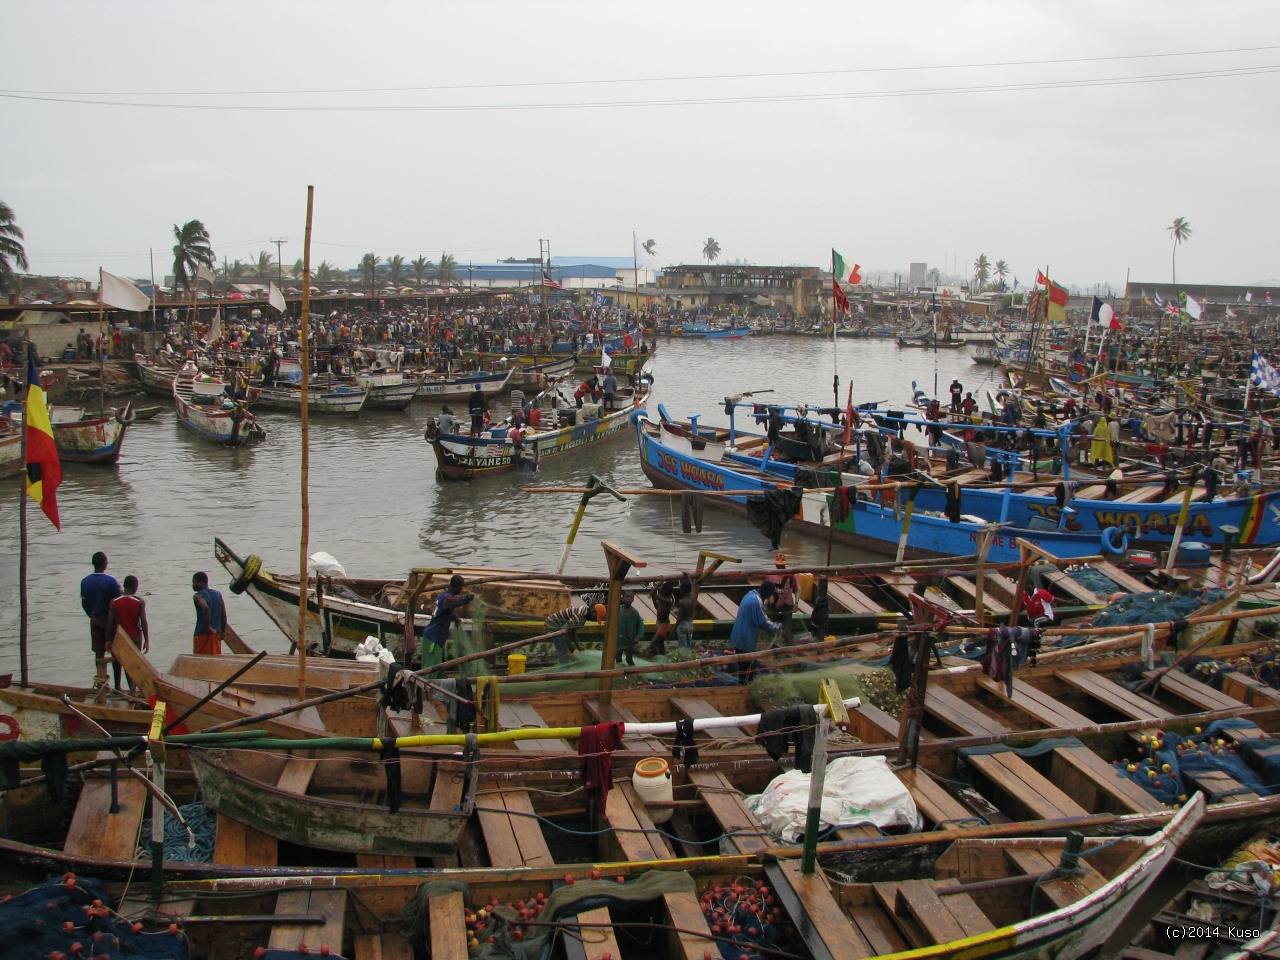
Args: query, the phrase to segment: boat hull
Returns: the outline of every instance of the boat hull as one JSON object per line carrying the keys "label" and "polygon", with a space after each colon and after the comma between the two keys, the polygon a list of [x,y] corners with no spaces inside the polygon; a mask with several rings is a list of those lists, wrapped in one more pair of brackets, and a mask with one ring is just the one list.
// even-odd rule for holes
{"label": "boat hull", "polygon": [[474,389],[475,385],[479,383],[482,391],[496,392],[502,390],[511,379],[515,368],[504,373],[473,373],[442,377],[429,375],[421,381],[416,396],[436,402],[444,402],[466,399]]}
{"label": "boat hull", "polygon": [[64,463],[76,463],[102,465],[112,465],[118,461],[129,423],[125,415],[118,413],[104,416],[93,417],[70,423],[53,423],[54,440],[60,460]]}
{"label": "boat hull", "polygon": [[[359,415],[367,400],[368,391],[351,388],[338,388],[332,391],[315,388],[309,390],[307,404],[309,413],[336,415]],[[298,388],[254,387],[249,390],[249,402],[257,409],[263,409],[299,413],[302,407],[301,392]]]}

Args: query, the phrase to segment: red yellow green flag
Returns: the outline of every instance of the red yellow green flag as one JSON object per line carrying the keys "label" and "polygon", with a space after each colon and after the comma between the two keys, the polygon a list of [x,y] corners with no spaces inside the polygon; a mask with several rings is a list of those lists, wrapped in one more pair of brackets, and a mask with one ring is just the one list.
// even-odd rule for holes
{"label": "red yellow green flag", "polygon": [[47,517],[60,530],[56,491],[62,479],[61,467],[52,432],[52,428],[44,393],[35,361],[34,348],[28,345],[27,379],[28,385],[24,416],[24,428],[26,432],[26,487],[28,495],[38,502]]}

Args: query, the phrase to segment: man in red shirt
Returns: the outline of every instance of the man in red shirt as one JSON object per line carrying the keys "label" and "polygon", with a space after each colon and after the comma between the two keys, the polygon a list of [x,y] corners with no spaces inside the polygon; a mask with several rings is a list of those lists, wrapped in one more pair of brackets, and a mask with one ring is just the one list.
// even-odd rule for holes
{"label": "man in red shirt", "polygon": [[[113,645],[118,630],[122,629],[144,654],[149,651],[149,628],[146,615],[145,602],[137,593],[139,582],[135,575],[127,575],[122,584],[123,594],[111,602],[108,620],[106,650],[111,656],[115,688],[120,691],[122,667],[118,659],[114,656]],[[137,693],[136,686],[129,677],[129,688],[131,693]]]}

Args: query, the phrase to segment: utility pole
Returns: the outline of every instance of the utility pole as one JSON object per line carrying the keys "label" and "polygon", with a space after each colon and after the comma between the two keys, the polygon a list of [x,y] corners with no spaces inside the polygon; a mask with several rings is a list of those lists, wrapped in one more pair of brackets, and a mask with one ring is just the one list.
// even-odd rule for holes
{"label": "utility pole", "polygon": [[283,284],[283,275],[281,253],[281,248],[284,243],[288,242],[288,238],[272,238],[268,240],[277,246],[278,279],[281,285]]}

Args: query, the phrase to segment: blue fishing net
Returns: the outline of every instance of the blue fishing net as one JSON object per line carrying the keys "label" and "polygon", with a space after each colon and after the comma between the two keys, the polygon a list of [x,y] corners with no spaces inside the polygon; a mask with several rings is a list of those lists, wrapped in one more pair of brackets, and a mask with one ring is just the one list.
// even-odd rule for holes
{"label": "blue fishing net", "polygon": [[1204,607],[1226,598],[1229,592],[1216,588],[1201,588],[1182,593],[1175,594],[1163,591],[1129,594],[1114,601],[1090,620],[1090,625],[1095,627],[1129,625],[1140,625],[1184,619],[1197,613]]}
{"label": "blue fishing net", "polygon": [[109,901],[101,881],[74,877],[68,873],[68,879],[52,880],[0,903],[0,953],[9,960],[48,960],[52,955],[113,960],[190,960],[190,951],[184,935],[169,933],[167,924],[162,928],[144,926],[135,934],[130,923],[116,916],[107,905]]}
{"label": "blue fishing net", "polygon": [[[178,808],[194,837],[195,846],[189,846],[190,839],[187,832],[170,811],[164,810],[164,826],[163,855],[165,861],[204,863],[212,863],[216,836],[216,813],[198,801]],[[145,860],[150,860],[151,820],[147,819],[142,824],[138,857]]]}
{"label": "blue fishing net", "polygon": [[1116,583],[1101,572],[1091,567],[1081,567],[1068,571],[1068,576],[1083,587],[1104,598],[1115,592],[1118,588]]}
{"label": "blue fishing net", "polygon": [[[1253,726],[1249,721],[1231,718],[1214,722],[1201,733],[1186,737],[1168,731],[1147,738],[1137,758],[1114,762],[1118,775],[1132,780],[1161,802],[1170,805],[1180,804],[1196,789],[1194,779],[1201,775],[1214,772],[1224,773],[1240,785],[1231,791],[1245,790],[1262,796],[1270,795],[1273,791],[1224,735],[1228,729]],[[1209,799],[1223,798],[1228,794],[1219,794]]]}

